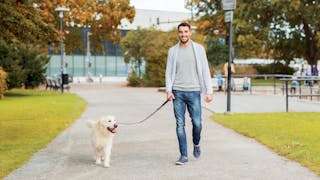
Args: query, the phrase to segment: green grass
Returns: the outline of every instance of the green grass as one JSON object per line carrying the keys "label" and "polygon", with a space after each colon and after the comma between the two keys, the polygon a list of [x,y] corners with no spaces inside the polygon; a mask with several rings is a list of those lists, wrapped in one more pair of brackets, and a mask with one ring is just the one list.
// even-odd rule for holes
{"label": "green grass", "polygon": [[[252,79],[252,85],[255,86],[273,86],[274,84],[274,80],[273,78],[270,78],[266,79]],[[277,84],[278,87],[281,83],[284,83],[278,79],[275,79],[275,83]]]}
{"label": "green grass", "polygon": [[255,113],[251,114],[244,113],[242,114],[225,115],[223,114],[214,114],[212,117],[213,120],[246,136],[254,138],[263,144],[269,147],[279,154],[287,157],[300,163],[304,166],[307,167],[320,175],[320,113]]}
{"label": "green grass", "polygon": [[81,116],[87,104],[82,98],[74,94],[68,93],[62,94],[58,92],[37,91],[31,90],[12,90],[5,94],[5,98],[0,101],[0,180],[12,171],[27,162],[34,153],[43,148],[54,138],[61,132],[70,126],[75,120]]}

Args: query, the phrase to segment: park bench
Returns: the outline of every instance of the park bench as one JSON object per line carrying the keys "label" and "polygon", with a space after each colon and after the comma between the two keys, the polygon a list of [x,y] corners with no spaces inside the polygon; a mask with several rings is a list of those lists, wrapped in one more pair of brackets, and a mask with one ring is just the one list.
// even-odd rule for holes
{"label": "park bench", "polygon": [[[57,91],[60,89],[61,89],[61,79],[59,78],[48,78],[50,77],[46,78],[46,90],[49,90],[47,89]],[[68,84],[64,84],[63,87],[65,89],[68,91],[70,90],[70,85]]]}
{"label": "park bench", "polygon": [[48,90],[48,89],[51,90],[53,89],[53,84],[52,79],[51,79],[47,77],[46,79],[46,83],[45,86],[46,84],[45,89]]}

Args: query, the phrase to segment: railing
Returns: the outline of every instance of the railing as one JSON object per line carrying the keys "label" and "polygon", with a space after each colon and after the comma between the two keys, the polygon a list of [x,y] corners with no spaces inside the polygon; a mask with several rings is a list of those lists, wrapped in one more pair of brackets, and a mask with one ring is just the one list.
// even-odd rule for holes
{"label": "railing", "polygon": [[[318,97],[319,100],[320,94],[320,88],[319,86],[315,88],[314,89],[313,85],[314,84],[310,85],[309,84],[310,94],[302,94],[301,87],[301,83],[299,83],[299,94],[289,94],[288,91],[288,86],[289,80],[292,84],[292,81],[304,82],[309,81],[307,82],[312,82],[319,81],[320,79],[320,77],[316,76],[302,76],[304,77],[290,78],[283,78],[279,80],[281,81],[285,81],[285,86],[284,91],[285,89],[286,103],[286,112],[288,112],[289,103],[288,98],[291,97],[300,97],[298,98],[305,97],[310,97],[311,101],[312,99],[312,97]],[[317,91],[314,91],[315,90]]]}
{"label": "railing", "polygon": [[[273,80],[272,84],[269,85],[273,87],[273,94],[276,94],[278,90],[283,88],[283,84],[278,84],[276,80],[282,78],[290,78],[294,77],[292,75],[276,74],[255,74],[239,75],[233,74],[232,77],[233,78],[237,80],[236,85],[239,85],[239,79],[246,77],[250,79],[250,85],[248,91],[249,89],[250,94],[252,94],[253,90],[255,90],[254,88],[262,84],[254,83],[253,79],[262,78],[267,80],[268,79],[272,78]],[[227,77],[223,76],[226,82]]]}
{"label": "railing", "polygon": [[[250,79],[250,85],[249,90],[251,95],[253,91],[259,91],[259,89],[255,89],[255,87],[268,86],[272,86],[273,88],[272,87],[273,94],[275,94],[279,93],[279,89],[281,91],[284,96],[285,94],[285,83],[282,79],[279,84],[279,80],[281,79],[288,78],[288,79],[292,79],[293,77],[299,79],[299,81],[308,81],[317,80],[318,76],[301,76],[297,77],[292,75],[276,74],[249,74],[245,75],[232,75],[232,79],[233,77],[236,81],[235,84],[239,86],[243,80],[240,80],[246,77]],[[266,80],[272,78],[273,80],[273,82],[269,84],[265,83],[256,83],[254,79],[258,79],[256,78],[264,79]],[[313,87],[309,85],[305,85],[306,88],[310,89],[310,92],[314,91],[314,89]],[[300,82],[299,84],[300,84],[299,90],[303,89],[303,87]],[[226,81],[227,78],[223,76],[223,77]],[[214,84],[216,81],[217,80],[214,80]]]}

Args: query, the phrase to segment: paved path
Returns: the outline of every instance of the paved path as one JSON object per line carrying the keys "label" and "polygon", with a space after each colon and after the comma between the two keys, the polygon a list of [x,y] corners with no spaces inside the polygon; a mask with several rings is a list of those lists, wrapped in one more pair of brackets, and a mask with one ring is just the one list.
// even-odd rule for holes
{"label": "paved path", "polygon": [[[89,104],[82,117],[50,143],[48,147],[35,154],[27,164],[10,174],[6,179],[47,179],[51,180],[62,179],[90,180],[97,179],[117,179],[121,180],[132,179],[173,179],[208,179],[231,180],[235,179],[256,180],[319,180],[320,177],[297,163],[280,156],[264,146],[258,143],[253,139],[245,137],[219,125],[209,119],[210,111],[204,110],[202,142],[202,155],[200,159],[192,158],[191,131],[190,121],[187,126],[189,153],[189,163],[183,166],[177,166],[173,163],[179,157],[175,128],[175,122],[172,110],[172,103],[168,104],[145,123],[133,126],[121,126],[114,140],[110,169],[95,165],[92,157],[93,153],[89,138],[90,131],[85,125],[85,120],[98,117],[107,114],[114,114],[120,122],[133,122],[138,121],[145,117],[161,104],[165,97],[164,93],[158,92],[156,88],[127,88],[118,83],[100,84],[91,85],[83,84],[73,85],[72,90],[87,100]],[[285,111],[283,96],[246,96],[234,95],[232,106],[233,112]],[[206,106],[217,112],[224,112],[226,108],[225,101],[226,96],[222,93],[216,93],[215,102]],[[318,103],[308,103],[300,101],[294,101],[297,106],[320,109]]]}

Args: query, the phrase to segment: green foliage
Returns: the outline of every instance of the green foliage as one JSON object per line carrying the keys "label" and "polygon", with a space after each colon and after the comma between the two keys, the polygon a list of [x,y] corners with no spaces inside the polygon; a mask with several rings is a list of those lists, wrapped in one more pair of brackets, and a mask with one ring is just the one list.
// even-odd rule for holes
{"label": "green foliage", "polygon": [[74,94],[66,93],[62,95],[58,92],[37,91],[31,90],[19,90],[15,89],[9,91],[5,94],[6,98],[1,100],[0,107],[1,111],[0,116],[0,180],[12,171],[27,162],[33,154],[43,148],[59,134],[73,123],[77,119],[81,116],[87,104],[84,100]]}
{"label": "green foliage", "polygon": [[[121,41],[120,46],[126,62],[134,65],[135,69],[138,69],[139,72],[134,74],[129,77],[129,85],[132,84],[135,86],[139,85],[146,86],[165,86],[165,73],[167,57],[167,54],[170,47],[177,43],[177,31],[166,32],[162,32],[158,30],[152,29],[148,30],[144,29],[139,29],[135,31],[130,31],[125,38]],[[144,60],[146,64],[146,72],[142,76],[140,68],[142,60]]]}
{"label": "green foliage", "polygon": [[34,88],[38,86],[45,81],[46,64],[49,62],[49,57],[41,52],[38,47],[32,45],[18,44],[7,44],[3,41],[0,40],[0,64],[3,68],[8,74],[8,88],[11,89],[17,87]]}
{"label": "green foliage", "polygon": [[296,161],[309,168],[320,175],[320,144],[318,143],[320,138],[320,124],[319,117],[320,113],[246,113],[241,114],[236,114],[230,115],[216,114],[212,116],[214,120],[246,136],[254,138],[263,144],[269,147],[281,155],[285,156]]}
{"label": "green foliage", "polygon": [[[37,10],[38,9],[49,24],[54,24],[57,29],[61,26],[59,25],[60,19],[58,15],[59,13],[55,11],[55,8],[59,6],[64,6],[69,8],[69,11],[64,13],[63,24],[64,29],[68,29],[70,33],[56,31],[55,35],[58,36],[62,34],[65,38],[64,42],[66,43],[66,52],[72,52],[75,50],[84,50],[81,36],[87,36],[80,33],[84,31],[78,31],[82,28],[88,28],[92,34],[89,39],[93,42],[91,46],[92,51],[97,52],[105,53],[104,42],[107,39],[113,42],[119,42],[122,37],[120,27],[122,19],[132,23],[135,15],[135,8],[131,6],[129,0],[79,0],[34,0],[33,2],[38,4]],[[55,50],[59,49],[59,45],[60,37],[57,41],[51,42],[56,48]]]}
{"label": "green foliage", "polygon": [[195,25],[197,28],[197,32],[199,32],[204,35],[210,37],[220,38],[221,37],[225,37],[226,33],[226,25],[224,22],[224,11],[222,11],[222,0],[188,0],[187,6],[192,9],[195,11],[193,11],[197,17],[194,19],[197,19],[195,23]]}
{"label": "green foliage", "polygon": [[145,58],[146,62],[146,72],[144,76],[144,82],[146,86],[164,86],[165,84],[165,74],[167,58],[169,48],[173,46],[173,45],[177,43],[177,34],[176,30],[169,32],[163,32],[156,30],[151,30],[147,35],[143,41],[141,41],[141,44],[144,44],[144,49],[143,47],[140,51],[143,57]]}
{"label": "green foliage", "polygon": [[[234,12],[233,31],[234,35],[233,41],[235,49],[235,56],[242,58],[255,57],[280,60],[284,60],[287,63],[295,58],[303,58],[307,60],[309,64],[316,64],[320,56],[319,50],[320,46],[319,30],[320,24],[320,10],[319,1],[285,0],[257,0],[253,1],[245,0],[241,0],[236,4],[238,5]],[[226,36],[226,31],[227,27],[224,21],[224,12],[221,8],[221,0],[189,0],[188,5],[194,8],[196,15],[198,15],[196,23],[197,29],[200,32],[211,37],[218,38]]]}
{"label": "green foliage", "polygon": [[47,53],[48,44],[57,40],[56,32],[53,24],[48,23],[40,10],[34,7],[30,1],[5,1],[0,4],[0,22],[1,26],[0,31],[0,65],[8,74],[8,78],[7,80],[9,89],[16,87],[24,86],[27,88],[34,88],[44,81],[45,66],[50,58],[42,53]]}
{"label": "green foliage", "polygon": [[264,65],[255,65],[254,67],[258,72],[260,74],[292,74],[296,71],[294,69],[290,67],[279,62],[276,62],[276,63]]}
{"label": "green foliage", "polygon": [[7,89],[7,81],[6,83],[7,78],[7,74],[0,65],[0,98],[1,100],[4,96],[4,93]]}
{"label": "green foliage", "polygon": [[207,46],[207,52],[208,62],[213,66],[220,65],[218,64],[223,64],[227,61],[228,57],[228,46],[224,45],[226,44],[221,44],[219,41],[212,38],[208,38],[205,42]]}
{"label": "green foliage", "polygon": [[141,44],[141,42],[146,36],[148,32],[148,30],[144,29],[140,29],[139,26],[137,30],[135,30],[129,31],[126,35],[120,42],[120,48],[123,56],[126,63],[129,63],[133,65],[135,70],[136,69],[139,71],[137,72],[138,76],[139,76],[143,75],[141,73],[141,66],[143,59],[143,57],[141,53],[140,54],[140,50],[144,48],[146,46],[143,44]]}
{"label": "green foliage", "polygon": [[33,7],[32,3],[28,3],[28,1],[17,3],[19,1],[5,1],[0,4],[0,22],[1,26],[0,31],[0,40],[3,40],[9,44],[13,43],[36,44],[41,45],[44,49],[42,50],[47,50],[47,46],[49,42],[53,42],[57,38],[54,26],[54,24],[47,23],[45,17],[41,16],[41,11]]}
{"label": "green foliage", "polygon": [[127,81],[128,79],[128,85],[134,87],[138,87],[143,85],[143,81],[142,78],[141,78],[138,76],[136,74],[133,70],[129,75]]}

